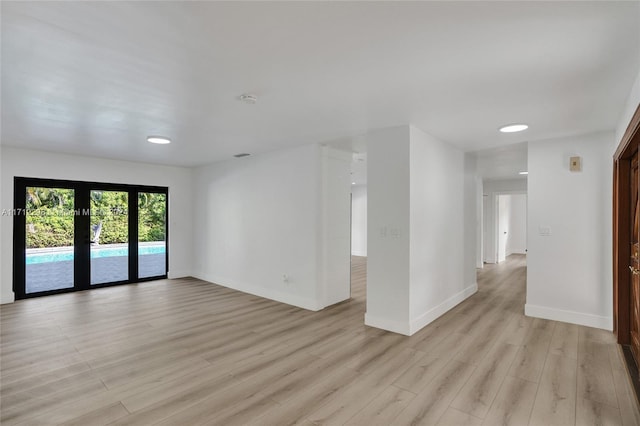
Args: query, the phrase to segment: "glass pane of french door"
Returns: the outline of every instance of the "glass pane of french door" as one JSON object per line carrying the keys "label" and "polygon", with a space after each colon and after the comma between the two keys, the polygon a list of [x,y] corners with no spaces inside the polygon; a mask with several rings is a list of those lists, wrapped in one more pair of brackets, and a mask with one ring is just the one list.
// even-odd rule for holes
{"label": "glass pane of french door", "polygon": [[138,278],[146,278],[166,275],[166,209],[167,203],[166,194],[162,193],[140,192],[138,196]]}
{"label": "glass pane of french door", "polygon": [[26,241],[25,248],[25,294],[72,288],[74,284],[74,207],[75,195],[73,189],[40,187],[26,187],[25,226]]}
{"label": "glass pane of french door", "polygon": [[91,237],[90,258],[90,284],[92,285],[124,281],[129,280],[128,241],[128,191],[114,191],[92,190],[90,194],[90,233]]}

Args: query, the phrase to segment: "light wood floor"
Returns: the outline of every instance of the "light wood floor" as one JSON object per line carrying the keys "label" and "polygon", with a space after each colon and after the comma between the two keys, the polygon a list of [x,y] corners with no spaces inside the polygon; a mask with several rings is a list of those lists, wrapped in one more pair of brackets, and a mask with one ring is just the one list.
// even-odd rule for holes
{"label": "light wood floor", "polygon": [[1,425],[75,424],[79,425],[120,424],[162,425],[233,424],[278,425],[297,424],[402,425],[406,424],[487,425],[640,425],[640,415],[611,332],[523,316],[525,269],[523,256],[512,256],[506,263],[480,271],[478,293],[410,338],[363,326],[366,263],[364,258],[354,258],[353,300],[313,313],[192,279],[145,283],[22,301],[1,307]]}

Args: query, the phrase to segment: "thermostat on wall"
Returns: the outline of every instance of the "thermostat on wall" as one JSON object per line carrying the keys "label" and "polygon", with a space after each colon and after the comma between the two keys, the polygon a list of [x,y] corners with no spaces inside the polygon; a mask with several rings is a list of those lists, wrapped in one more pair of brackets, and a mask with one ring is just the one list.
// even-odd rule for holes
{"label": "thermostat on wall", "polygon": [[570,171],[574,172],[578,172],[581,171],[581,157],[577,156],[573,156],[575,157],[570,157]]}

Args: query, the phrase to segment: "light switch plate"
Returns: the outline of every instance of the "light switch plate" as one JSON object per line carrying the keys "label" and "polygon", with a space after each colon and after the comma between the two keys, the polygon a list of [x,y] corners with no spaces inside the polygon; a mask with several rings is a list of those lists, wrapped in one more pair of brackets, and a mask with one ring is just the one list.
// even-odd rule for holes
{"label": "light switch plate", "polygon": [[549,236],[551,235],[551,231],[550,227],[546,226],[539,226],[539,235],[542,236]]}

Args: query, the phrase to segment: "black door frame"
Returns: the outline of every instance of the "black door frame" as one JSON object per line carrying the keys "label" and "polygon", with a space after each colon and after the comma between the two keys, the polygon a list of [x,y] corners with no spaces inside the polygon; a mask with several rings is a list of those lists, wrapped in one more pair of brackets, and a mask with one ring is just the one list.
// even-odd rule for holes
{"label": "black door frame", "polygon": [[[169,195],[167,187],[64,180],[20,177],[14,177],[14,211],[13,238],[13,288],[16,299],[22,299],[110,286],[141,282],[167,278],[169,262]],[[26,293],[26,187],[62,188],[74,190],[74,287],[34,293]],[[90,192],[93,190],[128,192],[128,273],[129,279],[121,281],[90,285],[90,214]],[[138,279],[138,193],[164,193],[166,202],[165,219],[165,274]]]}

